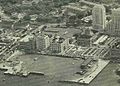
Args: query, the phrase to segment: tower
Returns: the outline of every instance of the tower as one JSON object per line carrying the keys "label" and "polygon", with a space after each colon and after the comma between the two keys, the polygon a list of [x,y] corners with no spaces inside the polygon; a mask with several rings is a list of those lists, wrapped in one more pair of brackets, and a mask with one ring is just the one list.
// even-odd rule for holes
{"label": "tower", "polygon": [[36,37],[36,46],[37,50],[40,50],[41,51],[48,48],[50,45],[50,41],[49,37],[45,35],[43,36],[44,35],[40,35]]}
{"label": "tower", "polygon": [[94,6],[94,7],[92,11],[93,23],[93,28],[99,31],[100,30],[104,30],[104,29],[106,25],[106,11],[104,6],[102,5],[98,5]]}
{"label": "tower", "polygon": [[110,35],[113,36],[117,37],[120,36],[120,8],[116,8],[118,9],[113,9],[112,12],[112,20],[108,23],[106,27],[106,31],[105,32]]}

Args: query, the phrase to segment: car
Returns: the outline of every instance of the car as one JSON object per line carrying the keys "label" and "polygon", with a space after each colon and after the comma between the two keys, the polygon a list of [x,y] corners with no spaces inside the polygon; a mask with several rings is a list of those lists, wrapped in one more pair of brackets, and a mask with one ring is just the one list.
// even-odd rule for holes
{"label": "car", "polygon": [[82,59],[85,60],[87,59],[87,57],[83,57],[82,55]]}
{"label": "car", "polygon": [[88,68],[91,68],[93,66],[89,64],[88,63]]}
{"label": "car", "polygon": [[78,74],[83,75],[88,71],[86,70],[82,70],[78,72],[75,73]]}

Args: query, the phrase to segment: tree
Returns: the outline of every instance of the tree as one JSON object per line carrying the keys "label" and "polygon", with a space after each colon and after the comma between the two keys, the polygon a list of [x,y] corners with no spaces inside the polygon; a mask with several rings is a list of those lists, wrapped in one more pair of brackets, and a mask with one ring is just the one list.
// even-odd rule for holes
{"label": "tree", "polygon": [[23,19],[28,21],[32,18],[28,15],[26,15],[26,17],[25,15]]}
{"label": "tree", "polygon": [[115,72],[117,76],[118,75],[120,78],[120,69],[118,67]]}

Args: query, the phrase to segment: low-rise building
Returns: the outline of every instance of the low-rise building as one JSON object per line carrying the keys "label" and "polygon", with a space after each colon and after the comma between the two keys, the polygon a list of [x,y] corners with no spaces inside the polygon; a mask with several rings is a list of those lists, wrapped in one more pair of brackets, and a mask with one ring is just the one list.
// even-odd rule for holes
{"label": "low-rise building", "polygon": [[120,42],[116,42],[114,45],[114,46],[111,47],[109,55],[110,59],[114,59],[115,60],[120,59]]}
{"label": "low-rise building", "polygon": [[110,52],[110,58],[115,60],[120,59],[120,49],[111,49]]}
{"label": "low-rise building", "polygon": [[26,41],[21,41],[17,49],[22,51],[26,53],[34,53],[36,49],[35,39],[34,38],[30,38],[32,39],[29,39],[29,41],[24,42]]}
{"label": "low-rise building", "polygon": [[93,58],[89,57],[87,57],[89,58],[85,60],[81,65],[81,69],[87,69],[89,64],[93,61]]}

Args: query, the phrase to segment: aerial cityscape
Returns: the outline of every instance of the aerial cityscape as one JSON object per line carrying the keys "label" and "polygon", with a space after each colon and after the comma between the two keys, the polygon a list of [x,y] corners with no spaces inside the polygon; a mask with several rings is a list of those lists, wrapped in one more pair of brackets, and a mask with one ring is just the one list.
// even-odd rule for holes
{"label": "aerial cityscape", "polygon": [[120,86],[120,0],[0,0],[0,86]]}

